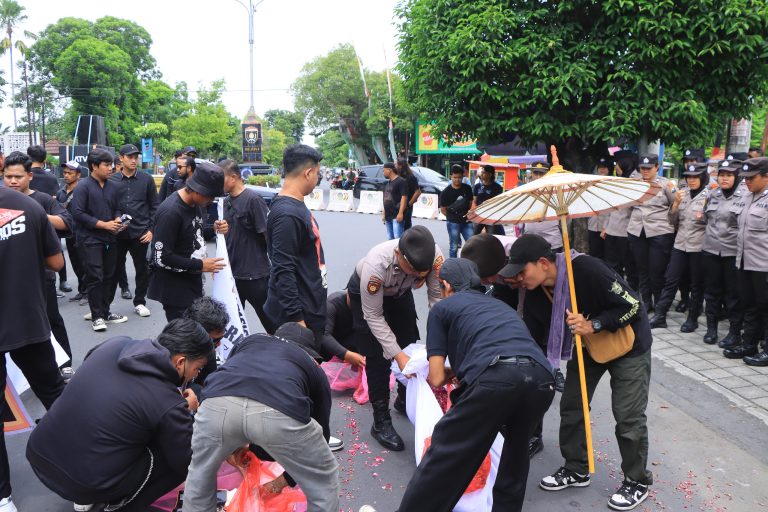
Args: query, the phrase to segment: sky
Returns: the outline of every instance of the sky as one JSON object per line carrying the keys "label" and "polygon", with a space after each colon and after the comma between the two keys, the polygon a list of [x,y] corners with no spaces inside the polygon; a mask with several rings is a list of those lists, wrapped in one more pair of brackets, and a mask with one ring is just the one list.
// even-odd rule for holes
{"label": "sky", "polygon": [[[19,28],[19,35],[25,30],[37,33],[63,17],[75,17],[93,20],[108,15],[131,20],[144,27],[152,37],[151,53],[155,58],[163,80],[173,86],[176,82],[187,81],[190,92],[219,78],[225,78],[227,91],[223,99],[229,111],[243,117],[249,108],[249,57],[247,9],[235,0],[133,0],[129,2],[118,2],[114,0],[17,0],[26,10],[27,19]],[[257,8],[254,20],[254,104],[257,115],[274,108],[293,110],[293,99],[288,89],[305,63],[343,43],[353,43],[366,69],[382,70],[396,60],[396,28],[394,24],[394,10],[399,0],[264,0]],[[0,120],[3,126],[14,126],[11,107],[4,105],[0,110]],[[7,54],[0,58],[0,67],[9,81],[9,61]],[[352,82],[349,87],[358,87],[363,94],[362,84]],[[7,92],[10,97],[10,85],[6,85]]]}

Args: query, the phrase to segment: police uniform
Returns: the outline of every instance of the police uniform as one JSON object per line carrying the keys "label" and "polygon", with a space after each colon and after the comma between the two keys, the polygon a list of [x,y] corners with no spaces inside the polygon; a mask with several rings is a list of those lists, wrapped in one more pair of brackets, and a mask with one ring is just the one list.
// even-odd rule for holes
{"label": "police uniform", "polygon": [[[768,252],[768,188],[756,194],[749,191],[743,198],[734,199],[732,211],[738,216],[736,261],[739,277],[740,300],[744,309],[743,334],[741,345],[723,350],[726,358],[743,358],[749,364],[764,366],[768,365],[768,355],[764,351],[758,355],[758,343],[765,338],[765,319],[768,314],[768,260],[765,256]],[[768,174],[768,158],[762,157],[747,160],[743,163],[740,174],[745,178],[759,174],[764,175]]]}
{"label": "police uniform", "polygon": [[628,234],[628,225],[632,211],[629,207],[609,213],[605,227],[606,236],[605,241],[605,262],[621,276],[625,277],[631,288],[637,290],[639,286],[637,270],[634,257],[629,247]]}
{"label": "police uniform", "polygon": [[735,263],[737,250],[738,216],[733,210],[736,203],[743,201],[745,192],[740,186],[739,172],[742,162],[734,160],[723,160],[720,164],[721,171],[733,173],[736,178],[732,189],[726,191],[718,187],[711,193],[705,209],[706,227],[702,256],[702,264],[705,275],[705,287],[706,313],[708,330],[703,341],[714,344],[717,340],[717,324],[721,304],[725,305],[729,321],[729,334],[718,344],[722,348],[729,348],[739,344],[743,314],[739,301],[738,276]]}
{"label": "police uniform", "polygon": [[[660,299],[665,281],[664,277],[674,242],[674,226],[669,222],[668,213],[674,200],[675,186],[665,178],[657,176],[652,182],[658,184],[660,188],[656,196],[641,205],[630,207],[631,211],[628,227],[628,235],[630,248],[633,253],[638,270],[640,294],[647,307]],[[656,165],[659,161],[655,155],[648,155],[641,158],[640,166]]]}
{"label": "police uniform", "polygon": [[524,234],[535,234],[541,236],[551,245],[554,252],[562,252],[563,248],[563,242],[560,227],[560,221],[555,220],[551,221],[545,221],[529,223],[524,223]]}
{"label": "police uniform", "polygon": [[669,264],[665,274],[665,284],[661,295],[656,304],[654,317],[651,321],[651,327],[666,327],[666,314],[672,303],[683,275],[688,275],[691,294],[691,301],[687,319],[681,327],[681,332],[693,332],[698,326],[698,317],[701,313],[703,302],[703,277],[701,258],[701,253],[704,242],[706,223],[705,208],[709,194],[707,164],[699,163],[689,165],[684,172],[684,176],[700,176],[701,184],[697,190],[689,189],[675,211],[670,210],[668,214],[669,223],[678,227]]}
{"label": "police uniform", "polygon": [[[391,426],[389,414],[389,392],[390,362],[403,348],[419,339],[416,310],[412,290],[426,285],[430,307],[439,301],[441,296],[437,275],[444,259],[442,253],[427,229],[422,226],[414,226],[399,239],[388,241],[375,246],[357,265],[348,285],[355,335],[360,351],[366,358],[366,371],[370,401],[374,410],[374,428],[371,432],[379,442],[393,450],[403,450],[402,441]],[[418,269],[412,260],[425,254],[413,256],[415,241],[422,244],[416,249],[423,249],[427,235],[434,251],[429,251],[431,267],[424,278],[407,274],[398,266],[397,248],[413,266]],[[383,428],[392,432],[397,439],[381,439],[374,430]],[[408,244],[412,244],[412,257],[407,254]],[[399,388],[400,400],[404,389]]]}

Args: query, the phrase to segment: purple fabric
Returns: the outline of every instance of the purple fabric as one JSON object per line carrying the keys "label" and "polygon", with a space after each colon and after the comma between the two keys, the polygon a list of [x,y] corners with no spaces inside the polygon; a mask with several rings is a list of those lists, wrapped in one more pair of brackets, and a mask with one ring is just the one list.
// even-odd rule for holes
{"label": "purple fabric", "polygon": [[[572,310],[571,303],[569,285],[567,274],[567,266],[564,253],[558,253],[556,257],[557,276],[553,293],[553,302],[549,336],[547,346],[547,358],[554,368],[560,368],[560,360],[570,360],[572,356],[573,342],[573,336],[565,323],[566,310]],[[582,254],[571,249],[571,259],[573,260]]]}

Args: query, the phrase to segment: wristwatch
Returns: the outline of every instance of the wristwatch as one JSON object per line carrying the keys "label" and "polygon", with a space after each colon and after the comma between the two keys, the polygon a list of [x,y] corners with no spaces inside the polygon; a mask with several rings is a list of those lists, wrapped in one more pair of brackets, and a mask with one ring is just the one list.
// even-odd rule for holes
{"label": "wristwatch", "polygon": [[591,322],[594,333],[599,333],[603,328],[602,324],[599,320],[595,319],[592,319]]}

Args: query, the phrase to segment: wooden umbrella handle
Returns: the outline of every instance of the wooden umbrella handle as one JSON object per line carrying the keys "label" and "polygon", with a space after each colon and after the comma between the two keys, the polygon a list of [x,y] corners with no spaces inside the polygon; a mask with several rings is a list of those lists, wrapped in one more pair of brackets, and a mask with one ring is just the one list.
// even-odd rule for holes
{"label": "wooden umbrella handle", "polygon": [[550,150],[551,148],[552,162],[552,167],[555,167],[560,165],[556,147],[555,145],[551,145]]}

